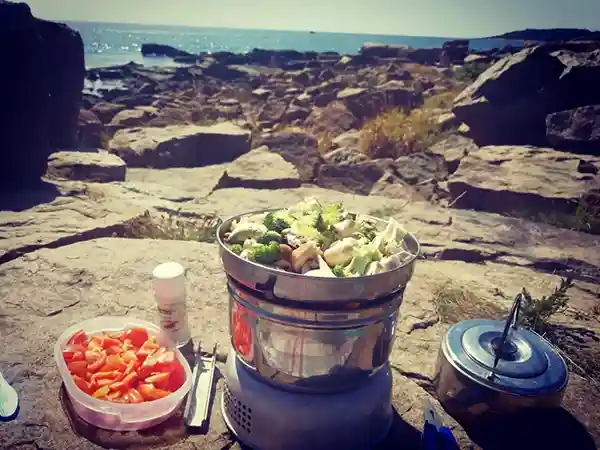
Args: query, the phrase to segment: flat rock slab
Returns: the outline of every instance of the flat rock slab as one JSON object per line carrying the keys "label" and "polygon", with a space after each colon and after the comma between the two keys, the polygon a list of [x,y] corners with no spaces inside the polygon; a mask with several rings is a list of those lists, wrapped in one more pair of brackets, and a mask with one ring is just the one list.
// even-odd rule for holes
{"label": "flat rock slab", "polygon": [[95,182],[102,182],[125,181],[127,167],[125,162],[119,157],[106,151],[101,150],[96,152],[63,151],[54,153],[49,157],[47,173],[48,178],[60,180],[86,181]]}
{"label": "flat rock slab", "polygon": [[[21,411],[18,420],[0,429],[0,441],[9,448],[18,448],[21,442],[28,440],[41,448],[72,449],[120,448],[127,444],[136,448],[220,449],[230,442],[219,408],[222,380],[218,381],[215,401],[212,408],[210,426],[207,435],[187,435],[181,420],[181,411],[165,424],[145,433],[115,433],[95,428],[80,421],[70,411],[52,355],[52,345],[64,329],[85,319],[105,315],[126,315],[156,322],[157,318],[151,284],[151,271],[157,264],[169,260],[180,261],[188,270],[188,315],[194,341],[218,342],[220,360],[229,350],[227,292],[216,245],[178,241],[134,240],[103,238],[52,249],[42,249],[0,266],[0,278],[7,282],[0,284],[0,320],[3,343],[0,364],[4,374],[20,393]],[[538,294],[547,294],[559,277],[545,277],[528,269],[494,264],[478,266],[462,262],[420,261],[406,292],[391,358],[394,376],[393,403],[398,414],[392,431],[380,449],[420,449],[419,435],[422,424],[421,404],[425,398],[436,404],[430,393],[438,346],[447,324],[440,322],[433,301],[436,289],[450,282],[472,292],[478,302],[492,303],[495,311],[506,311],[510,302],[504,298],[498,298],[495,289],[513,293],[513,287],[526,283]],[[470,440],[457,423],[440,410],[445,423],[453,428],[462,448],[469,448]],[[586,395],[589,386],[576,382],[569,392],[569,396]],[[56,303],[62,299],[70,301],[57,310]],[[477,312],[477,305],[467,305]]]}
{"label": "flat rock slab", "polygon": [[[458,168],[448,181],[448,186],[454,198],[463,195],[456,203],[456,207],[464,207],[493,212],[533,211],[546,214],[575,212],[578,200],[591,188],[593,177],[588,174],[578,172],[580,156],[544,148],[509,146],[488,146],[483,147],[463,158]],[[595,166],[600,166],[600,158],[586,158]]]}
{"label": "flat rock slab", "polygon": [[250,150],[250,132],[231,123],[224,122],[210,126],[188,125],[175,125],[164,127],[150,127],[126,129],[118,131],[109,144],[109,151],[118,155],[131,167],[159,168],[180,167],[196,167],[227,162],[231,161]]}
{"label": "flat rock slab", "polygon": [[302,183],[298,171],[292,163],[286,161],[280,154],[270,152],[268,147],[263,146],[253,150],[246,154],[239,157],[227,166],[223,175],[217,184],[217,188],[225,188],[236,187],[258,189],[286,189],[299,187]]}

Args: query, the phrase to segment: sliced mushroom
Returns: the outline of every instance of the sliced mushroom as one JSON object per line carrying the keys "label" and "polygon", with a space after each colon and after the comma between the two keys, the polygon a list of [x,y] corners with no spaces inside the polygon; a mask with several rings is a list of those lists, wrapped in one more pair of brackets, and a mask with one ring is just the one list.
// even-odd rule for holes
{"label": "sliced mushroom", "polygon": [[320,254],[320,250],[315,243],[309,241],[299,246],[299,247],[292,251],[290,261],[295,272],[299,272],[304,264],[308,261],[312,259],[316,259],[319,254]]}

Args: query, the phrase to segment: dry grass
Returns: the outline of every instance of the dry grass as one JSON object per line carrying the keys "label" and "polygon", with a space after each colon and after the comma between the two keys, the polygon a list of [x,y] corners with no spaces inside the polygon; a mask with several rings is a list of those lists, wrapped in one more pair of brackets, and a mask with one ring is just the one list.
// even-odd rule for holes
{"label": "dry grass", "polygon": [[124,237],[141,239],[180,240],[206,242],[212,243],[216,241],[216,231],[222,221],[215,215],[209,214],[186,217],[178,213],[174,213],[161,215],[152,215],[149,211],[145,211],[145,213],[127,222],[124,228]]}
{"label": "dry grass", "polygon": [[507,313],[507,309],[483,299],[479,298],[471,292],[449,281],[437,287],[434,292],[434,300],[439,318],[443,323],[452,324],[465,320],[474,319],[492,319],[496,320],[504,318]]}
{"label": "dry grass", "polygon": [[423,106],[410,112],[399,109],[392,109],[384,111],[377,116],[367,121],[361,129],[361,137],[359,143],[359,149],[372,159],[383,158],[395,158],[405,155],[424,151],[447,135],[453,130],[444,130],[438,122],[438,118],[441,110],[449,109],[456,95],[455,91],[450,91],[425,99]]}

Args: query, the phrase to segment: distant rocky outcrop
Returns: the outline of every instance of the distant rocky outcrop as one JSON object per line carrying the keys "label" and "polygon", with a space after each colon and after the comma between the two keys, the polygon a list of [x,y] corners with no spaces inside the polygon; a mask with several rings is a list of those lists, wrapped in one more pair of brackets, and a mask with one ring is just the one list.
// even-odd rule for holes
{"label": "distant rocky outcrop", "polygon": [[143,56],[165,56],[174,58],[175,57],[185,57],[194,56],[190,53],[168,45],[152,43],[144,43],[141,48],[141,52]]}
{"label": "distant rocky outcrop", "polygon": [[600,39],[600,31],[592,31],[588,29],[568,28],[555,28],[553,29],[529,29],[514,31],[495,36],[490,37],[490,39],[524,40],[542,42],[578,40],[583,39]]}
{"label": "distant rocky outcrop", "polygon": [[0,147],[3,157],[0,167],[0,186],[15,188],[37,183],[46,170],[48,156],[57,148],[75,148],[78,125],[78,117],[85,74],[83,43],[80,34],[66,25],[34,18],[27,3],[0,2],[0,58],[3,68],[0,72],[0,114],[2,125],[0,136]]}

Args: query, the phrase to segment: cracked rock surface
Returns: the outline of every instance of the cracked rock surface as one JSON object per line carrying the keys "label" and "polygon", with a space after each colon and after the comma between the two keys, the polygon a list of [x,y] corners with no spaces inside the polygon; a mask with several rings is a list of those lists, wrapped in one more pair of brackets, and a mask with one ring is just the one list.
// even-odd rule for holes
{"label": "cracked rock surface", "polygon": [[[600,298],[600,237],[489,213],[446,209],[423,202],[406,202],[378,196],[360,196],[312,187],[277,189],[263,176],[260,189],[234,188],[218,186],[229,164],[193,168],[156,170],[129,168],[125,182],[103,183],[60,182],[54,197],[35,202],[29,194],[20,207],[0,210],[0,369],[21,395],[21,411],[17,421],[0,426],[0,449],[88,449],[109,448],[235,449],[241,447],[228,434],[217,403],[213,408],[208,435],[186,435],[180,413],[150,433],[113,433],[86,425],[71,414],[52,355],[54,342],[64,329],[80,321],[102,315],[128,315],[156,322],[155,302],[152,296],[151,271],[158,263],[176,259],[189,269],[187,286],[190,327],[195,340],[217,341],[223,354],[228,350],[227,294],[216,245],[209,243],[120,238],[123,224],[148,209],[152,213],[177,212],[190,216],[213,213],[223,217],[251,210],[288,206],[312,194],[324,201],[343,201],[350,209],[383,217],[394,216],[420,239],[424,259],[417,262],[415,274],[406,291],[391,357],[394,374],[394,404],[398,417],[390,434],[380,449],[420,449],[419,432],[422,427],[421,401],[428,397],[436,406],[431,384],[440,340],[451,322],[463,318],[506,315],[513,296],[525,285],[535,296],[548,295],[567,274],[576,281],[571,293],[571,310],[555,318],[565,328],[583,327],[594,335],[599,323],[592,313]],[[573,371],[564,402],[566,411],[600,444],[600,414],[593,405],[600,397],[588,374]],[[467,301],[449,314],[441,314],[435,302],[441,289],[450,284],[470,293]],[[445,423],[453,427],[462,448],[495,448],[490,437],[467,434],[460,425],[440,409]],[[584,350],[593,353],[596,343],[591,338]],[[219,400],[222,383],[219,379],[216,396]]]}

